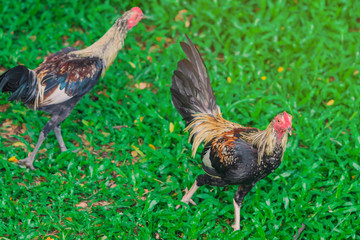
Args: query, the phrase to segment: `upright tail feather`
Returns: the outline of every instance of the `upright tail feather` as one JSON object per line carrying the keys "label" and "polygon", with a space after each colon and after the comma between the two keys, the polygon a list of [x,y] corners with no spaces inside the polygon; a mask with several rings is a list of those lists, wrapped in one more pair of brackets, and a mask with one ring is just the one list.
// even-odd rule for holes
{"label": "upright tail feather", "polygon": [[20,99],[23,102],[27,104],[33,104],[35,100],[37,91],[37,83],[36,74],[31,70],[21,65],[19,65],[7,71],[0,76],[0,91],[5,92],[11,92],[12,94],[8,99],[9,101],[18,100]]}
{"label": "upright tail feather", "polygon": [[204,63],[198,51],[195,46],[186,35],[189,44],[182,42],[180,44],[188,59],[184,59],[178,62],[178,68],[174,72],[172,79],[172,85],[171,89],[173,103],[176,108],[188,125],[195,118],[196,114],[209,114],[214,116],[221,112],[216,103],[216,101]]}

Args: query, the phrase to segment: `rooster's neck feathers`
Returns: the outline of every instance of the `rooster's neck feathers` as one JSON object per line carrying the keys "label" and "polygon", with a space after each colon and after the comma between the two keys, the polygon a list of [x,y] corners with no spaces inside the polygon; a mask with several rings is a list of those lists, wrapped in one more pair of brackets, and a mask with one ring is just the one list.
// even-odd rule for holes
{"label": "rooster's neck feathers", "polygon": [[97,41],[90,46],[82,50],[77,51],[72,53],[78,57],[96,57],[100,58],[103,62],[103,70],[102,75],[104,75],[109,66],[113,63],[119,51],[123,46],[125,37],[126,37],[128,31],[127,20],[128,16],[123,15],[123,17],[117,20],[113,26]]}
{"label": "rooster's neck feathers", "polygon": [[244,135],[244,140],[252,145],[257,147],[258,151],[258,164],[260,164],[262,160],[263,154],[270,155],[274,152],[275,148],[279,146],[280,145],[282,149],[282,152],[285,152],[287,140],[287,133],[283,134],[281,138],[279,140],[277,134],[273,126],[273,125],[272,121],[265,130],[256,132],[246,133]]}

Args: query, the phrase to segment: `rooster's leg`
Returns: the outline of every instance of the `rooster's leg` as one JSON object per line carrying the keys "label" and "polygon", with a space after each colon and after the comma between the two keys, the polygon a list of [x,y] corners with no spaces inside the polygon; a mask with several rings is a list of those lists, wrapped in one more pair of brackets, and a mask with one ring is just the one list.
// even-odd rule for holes
{"label": "rooster's leg", "polygon": [[238,188],[237,192],[236,192],[233,200],[234,208],[234,214],[235,218],[234,223],[231,227],[235,230],[234,231],[240,230],[240,211],[242,203],[244,198],[247,194],[252,188],[252,184],[251,186],[244,186],[240,185]]}
{"label": "rooster's leg", "polygon": [[31,153],[29,157],[21,160],[19,160],[19,164],[22,165],[26,166],[26,167],[31,169],[32,170],[36,170],[33,165],[34,160],[37,153],[44,140],[46,139],[46,137],[43,132],[42,130],[40,133],[40,135],[38,141],[34,149]]}
{"label": "rooster's leg", "polygon": [[34,149],[31,153],[29,157],[21,160],[19,160],[19,164],[22,165],[27,166],[25,167],[32,169],[30,170],[35,170],[33,163],[36,155],[43,142],[46,138],[50,131],[54,130],[55,125],[56,126],[64,120],[68,115],[58,116],[60,115],[55,115],[51,117],[51,118],[43,128],[40,133],[38,141]]}
{"label": "rooster's leg", "polygon": [[[187,204],[190,202],[191,203],[194,205],[196,205],[196,203],[191,199],[193,195],[195,192],[199,187],[197,183],[197,181],[196,179],[190,190],[185,189],[185,193],[186,192],[181,201]],[[177,205],[176,208],[177,209],[182,205]]]}
{"label": "rooster's leg", "polygon": [[55,126],[54,130],[53,130],[58,141],[61,151],[62,152],[66,151],[67,149],[63,140],[61,133],[61,128],[60,124],[56,126]]}

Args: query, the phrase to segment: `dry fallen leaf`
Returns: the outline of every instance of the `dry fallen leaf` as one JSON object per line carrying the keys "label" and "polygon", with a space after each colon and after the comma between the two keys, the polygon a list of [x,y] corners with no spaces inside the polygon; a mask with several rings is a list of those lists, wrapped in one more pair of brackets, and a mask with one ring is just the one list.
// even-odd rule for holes
{"label": "dry fallen leaf", "polygon": [[174,124],[171,122],[170,121],[169,128],[170,133],[172,133],[174,130]]}
{"label": "dry fallen leaf", "polygon": [[138,154],[137,151],[131,151],[131,156],[133,157],[137,157]]}
{"label": "dry fallen leaf", "polygon": [[184,21],[184,16],[182,15],[188,11],[186,9],[182,9],[182,11],[181,9],[175,17],[175,21]]}
{"label": "dry fallen leaf", "polygon": [[333,105],[335,101],[332,99],[325,104],[328,106],[329,106]]}
{"label": "dry fallen leaf", "polygon": [[152,85],[151,83],[141,82],[140,83],[136,83],[135,86],[136,88],[142,90],[146,88],[150,88]]}
{"label": "dry fallen leaf", "polygon": [[18,163],[19,162],[17,158],[14,156],[8,159],[9,162],[13,162]]}
{"label": "dry fallen leaf", "polygon": [[17,147],[26,147],[26,145],[24,143],[20,142],[16,142],[12,144],[12,146]]}
{"label": "dry fallen leaf", "polygon": [[130,62],[128,63],[130,64],[132,68],[136,68],[136,65],[134,63]]}
{"label": "dry fallen leaf", "polygon": [[76,203],[75,207],[87,208],[88,206],[89,205],[85,202],[81,202],[77,204]]}
{"label": "dry fallen leaf", "polygon": [[65,219],[71,222],[73,222],[72,218],[70,217],[66,217]]}
{"label": "dry fallen leaf", "polygon": [[149,147],[153,149],[154,150],[156,150],[156,147],[154,145],[150,144],[149,143]]}
{"label": "dry fallen leaf", "polygon": [[229,83],[231,83],[231,77],[227,77],[228,84]]}

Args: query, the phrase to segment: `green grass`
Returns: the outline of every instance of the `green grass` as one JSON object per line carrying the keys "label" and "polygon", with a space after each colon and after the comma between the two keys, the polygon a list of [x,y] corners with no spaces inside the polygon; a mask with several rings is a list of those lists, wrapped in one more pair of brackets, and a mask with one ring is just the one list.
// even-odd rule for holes
{"label": "green grass", "polygon": [[[23,2],[5,1],[0,6],[0,72],[20,63],[34,69],[48,54],[74,44],[86,47],[103,35],[122,11],[138,5],[151,19],[144,20],[128,34],[124,47],[104,78],[78,105],[62,125],[63,135],[69,151],[61,154],[53,132],[45,142],[35,164],[36,172],[29,171],[7,161],[10,157],[25,158],[36,142],[39,132],[48,119],[47,115],[29,110],[20,103],[7,103],[7,95],[0,95],[0,169],[1,173],[0,236],[6,239],[58,239],[87,239],[113,239],[119,236],[125,239],[230,239],[291,239],[303,222],[306,226],[301,239],[354,239],[360,235],[359,116],[360,72],[360,3],[356,1],[250,1],[243,4],[236,1],[163,1],[156,3],[141,1],[50,1],[45,5],[37,0]],[[201,187],[193,199],[199,205],[174,211],[186,186],[190,187],[197,175],[202,173],[199,154],[193,160],[182,120],[172,105],[170,95],[171,76],[183,54],[178,43],[184,40],[187,33],[204,55],[218,103],[226,119],[264,129],[276,114],[285,110],[293,115],[294,134],[290,138],[283,162],[275,172],[258,183],[246,197],[241,212],[241,231],[232,232],[233,212],[232,199],[237,187]],[[135,83],[151,83],[150,87],[142,90],[135,88]],[[174,20],[181,9],[187,9],[182,20]],[[80,154],[70,153],[80,145]],[[174,131],[170,133],[170,123],[174,123]],[[331,100],[335,100],[331,106],[326,105]],[[127,125],[119,130],[113,127]],[[280,66],[285,70],[278,72]]]}

